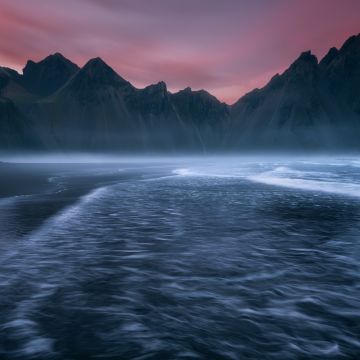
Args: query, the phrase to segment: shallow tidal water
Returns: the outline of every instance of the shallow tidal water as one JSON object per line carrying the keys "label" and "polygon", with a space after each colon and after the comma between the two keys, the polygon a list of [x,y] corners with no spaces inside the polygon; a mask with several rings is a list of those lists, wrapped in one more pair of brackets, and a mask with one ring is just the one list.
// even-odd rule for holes
{"label": "shallow tidal water", "polygon": [[30,181],[34,172],[46,185],[1,194],[0,202],[0,359],[307,359],[360,359],[360,162],[356,159],[309,160],[304,158],[255,160],[232,157],[151,161],[126,161],[108,164],[34,164],[3,165],[0,169],[10,182],[19,171],[27,171],[23,181]]}

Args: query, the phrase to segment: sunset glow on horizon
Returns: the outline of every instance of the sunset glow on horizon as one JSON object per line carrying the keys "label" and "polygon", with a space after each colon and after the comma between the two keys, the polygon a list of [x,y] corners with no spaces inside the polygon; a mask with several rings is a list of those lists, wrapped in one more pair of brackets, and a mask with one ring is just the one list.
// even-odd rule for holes
{"label": "sunset glow on horizon", "polygon": [[143,0],[66,0],[59,2],[39,0],[0,0],[0,66],[6,66],[21,71],[28,59],[38,61],[58,51],[81,67],[90,58],[99,56],[123,77],[137,87],[144,87],[150,84],[165,81],[170,91],[174,92],[189,86],[194,89],[205,89],[223,101],[232,103],[245,93],[256,87],[263,87],[273,75],[286,69],[303,51],[311,50],[320,60],[332,46],[340,47],[349,36],[360,33],[359,17],[360,11],[360,0],[317,0],[292,1],[280,0],[268,1],[264,0],[248,1],[226,0],[222,1],[208,0],[184,0],[180,1],[158,0],[149,1]]}

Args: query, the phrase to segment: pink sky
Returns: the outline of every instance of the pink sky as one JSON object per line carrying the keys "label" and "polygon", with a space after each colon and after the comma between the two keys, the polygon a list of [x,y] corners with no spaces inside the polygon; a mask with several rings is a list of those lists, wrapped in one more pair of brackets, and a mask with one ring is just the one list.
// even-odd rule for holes
{"label": "pink sky", "polygon": [[170,91],[175,91],[190,85],[193,89],[206,89],[220,99],[229,103],[236,101],[240,96],[256,87],[261,87],[276,73],[284,70],[302,51],[309,50],[321,58],[331,46],[339,47],[349,36],[360,32],[360,0],[158,0],[0,0],[0,64],[21,70],[28,59],[37,61],[54,52],[59,52],[81,66],[90,58],[100,56],[122,76],[139,88],[162,80],[166,82]]}

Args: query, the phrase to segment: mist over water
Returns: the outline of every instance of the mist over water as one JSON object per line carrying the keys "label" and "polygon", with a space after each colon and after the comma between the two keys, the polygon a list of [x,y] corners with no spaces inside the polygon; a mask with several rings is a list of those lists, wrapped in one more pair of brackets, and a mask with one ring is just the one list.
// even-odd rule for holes
{"label": "mist over water", "polygon": [[59,157],[37,158],[4,157],[4,161],[22,160],[23,164],[1,164],[0,225],[0,359],[7,359],[265,359],[357,359],[360,353],[360,243],[360,157],[263,156],[153,157],[110,157],[85,155],[69,158]]}

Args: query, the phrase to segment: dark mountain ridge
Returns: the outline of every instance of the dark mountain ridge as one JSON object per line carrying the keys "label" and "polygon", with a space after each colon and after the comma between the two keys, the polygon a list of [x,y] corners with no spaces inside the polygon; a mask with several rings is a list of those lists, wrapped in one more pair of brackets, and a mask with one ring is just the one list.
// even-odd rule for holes
{"label": "dark mountain ridge", "polygon": [[256,89],[239,99],[231,108],[232,129],[229,141],[239,146],[266,147],[320,148],[358,148],[360,144],[358,140],[360,132],[360,115],[358,108],[360,93],[359,73],[360,69],[360,35],[350,37],[339,50],[332,48],[324,58],[319,63],[316,57],[309,51],[302,53],[284,73],[275,75],[266,86],[261,89]]}
{"label": "dark mountain ridge", "polygon": [[67,82],[79,69],[79,67],[59,53],[54,54],[49,56],[37,63],[31,60],[29,60],[23,70],[22,84],[28,91],[41,96],[48,96],[52,94]]}
{"label": "dark mountain ridge", "polygon": [[230,106],[220,101],[204,90],[193,91],[190,87],[171,94],[163,81],[139,90],[118,74],[100,58],[91,59],[81,68],[57,52],[38,62],[28,60],[22,75],[11,69],[0,66],[0,149],[41,148],[52,150],[68,149],[87,150],[173,150],[206,151],[268,148],[311,149],[358,149],[360,130],[360,34],[349,38],[340,49],[332,48],[320,62],[310,51],[304,52],[281,74],[276,74],[263,88],[254,90],[242,97],[234,104]]}

